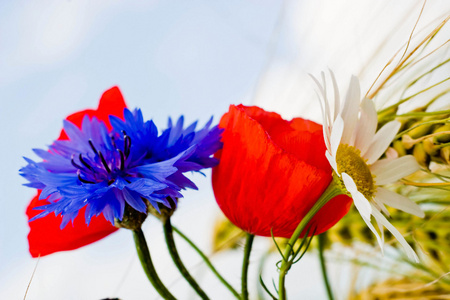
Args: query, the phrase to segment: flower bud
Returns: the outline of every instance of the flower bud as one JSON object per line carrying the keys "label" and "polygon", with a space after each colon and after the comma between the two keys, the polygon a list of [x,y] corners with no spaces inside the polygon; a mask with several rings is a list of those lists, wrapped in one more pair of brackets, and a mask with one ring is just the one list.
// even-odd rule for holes
{"label": "flower bud", "polygon": [[441,158],[448,164],[450,164],[450,146],[446,146],[446,147],[441,148],[440,153]]}
{"label": "flower bud", "polygon": [[[135,230],[140,228],[147,217],[147,215],[136,210],[130,206],[131,205],[126,204],[122,220],[115,219],[115,226],[119,228],[123,228],[131,230]],[[147,200],[147,206],[150,206],[148,202]]]}
{"label": "flower bud", "polygon": [[402,136],[401,145],[403,147],[407,150],[411,149],[416,143],[417,142],[413,139],[407,134],[406,134]]}
{"label": "flower bud", "polygon": [[399,156],[403,156],[407,154],[406,151],[406,150],[402,142],[403,141],[397,140],[393,142],[393,148],[397,151],[398,155]]}
{"label": "flower bud", "polygon": [[[450,142],[450,134],[448,133],[444,133],[446,134],[439,135],[435,137],[435,139],[437,142],[444,143]],[[445,132],[449,132],[450,130],[450,124],[446,124],[446,125],[441,126],[434,130],[434,133]]]}
{"label": "flower bud", "polygon": [[175,202],[171,197],[169,197],[165,198],[169,201],[171,207],[170,208],[164,205],[160,204],[158,204],[158,210],[154,207],[150,205],[147,206],[148,210],[148,213],[152,214],[152,215],[161,220],[164,220],[172,216],[175,210],[176,210],[178,198]]}
{"label": "flower bud", "polygon": [[428,138],[422,141],[423,145],[423,146],[426,153],[431,156],[434,156],[439,154],[439,147],[434,143],[434,139],[432,138]]}
{"label": "flower bud", "polygon": [[413,155],[417,161],[420,165],[425,167],[428,168],[429,160],[430,160],[424,148],[424,147],[423,143],[418,143],[414,146],[413,151]]}
{"label": "flower bud", "polygon": [[[408,132],[408,134],[411,138],[416,139],[423,136],[428,134],[430,131],[432,125],[430,124],[425,124],[417,127]],[[420,121],[413,124],[411,127],[416,126],[424,122]]]}

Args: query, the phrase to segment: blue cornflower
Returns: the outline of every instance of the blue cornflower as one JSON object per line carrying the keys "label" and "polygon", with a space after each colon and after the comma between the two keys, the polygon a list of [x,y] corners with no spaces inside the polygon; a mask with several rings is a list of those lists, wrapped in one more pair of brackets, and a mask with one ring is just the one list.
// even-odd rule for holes
{"label": "blue cornflower", "polygon": [[[184,130],[182,118],[173,128],[169,120],[169,127],[160,136],[153,121],[144,121],[140,110],[131,111],[125,109],[125,121],[110,115],[111,124],[115,127],[109,132],[104,123],[94,118],[84,117],[81,129],[68,121],[64,121],[64,129],[69,139],[55,141],[47,151],[40,149],[32,150],[44,160],[39,163],[25,157],[28,165],[20,170],[22,176],[28,180],[27,186],[42,190],[40,199],[46,199],[51,203],[35,208],[44,211],[31,220],[43,217],[51,213],[64,216],[60,227],[63,228],[78,215],[79,210],[86,206],[85,218],[88,225],[93,216],[103,214],[108,221],[114,224],[116,219],[122,221],[126,205],[141,213],[147,213],[147,202],[159,211],[159,204],[172,208],[170,203],[183,195],[179,192],[186,187],[197,188],[194,184],[181,173],[189,171],[196,171],[216,165],[218,161],[214,158],[208,157],[221,148],[220,135],[221,131],[216,127],[210,128],[211,120],[201,131],[195,132],[195,124]],[[170,135],[173,129],[176,134]]]}
{"label": "blue cornflower", "polygon": [[157,137],[157,131],[156,127],[152,121],[143,122],[142,112],[139,109],[132,112],[126,108],[124,112],[125,121],[115,116],[110,117],[111,124],[116,131],[120,132],[125,131],[130,133],[135,146],[143,156],[143,160],[147,162],[161,162],[173,158],[183,152],[192,148],[191,155],[187,155],[176,161],[174,165],[177,169],[176,173],[171,174],[168,179],[178,187],[182,189],[187,188],[197,189],[196,185],[181,173],[192,171],[199,171],[204,168],[214,167],[218,164],[218,160],[210,156],[223,147],[220,141],[222,130],[217,126],[211,127],[212,121],[212,117],[201,130],[195,131],[198,122],[193,123],[186,128],[183,127],[184,123],[184,116],[180,117],[175,125],[169,117],[168,127],[161,135]]}

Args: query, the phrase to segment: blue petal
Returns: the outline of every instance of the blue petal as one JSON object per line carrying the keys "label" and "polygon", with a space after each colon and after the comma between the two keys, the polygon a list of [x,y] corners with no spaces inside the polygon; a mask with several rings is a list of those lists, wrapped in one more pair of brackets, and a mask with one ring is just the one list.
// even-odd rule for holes
{"label": "blue petal", "polygon": [[136,210],[140,212],[145,213],[147,212],[147,207],[144,201],[142,200],[140,195],[136,193],[125,188],[125,189],[122,190],[122,194],[125,201],[132,207]]}
{"label": "blue petal", "polygon": [[85,219],[88,225],[93,216],[104,215],[107,220],[114,224],[114,219],[122,219],[126,203],[138,211],[146,213],[146,198],[157,210],[159,203],[170,208],[169,196],[176,203],[178,198],[182,197],[180,191],[186,188],[197,189],[196,185],[182,173],[190,171],[199,172],[203,169],[215,166],[219,161],[211,156],[223,146],[220,140],[222,130],[216,126],[211,129],[212,117],[201,130],[195,131],[198,122],[192,123],[184,130],[184,116],[179,117],[175,125],[170,118],[168,128],[158,135],[158,130],[152,120],[144,122],[142,112],[138,109],[132,111],[124,109],[124,120],[110,115],[110,120],[113,130],[109,131],[103,121],[85,116],[80,129],[69,121],[64,121],[64,129],[69,139],[55,141],[48,150],[34,149],[34,153],[44,161],[37,163],[26,157],[27,166],[20,169],[20,174],[29,182],[24,185],[42,190],[40,198],[49,200],[47,204],[38,208],[45,210],[33,219],[43,217],[52,212],[63,216],[61,227],[65,226],[76,217],[81,208],[86,207]]}

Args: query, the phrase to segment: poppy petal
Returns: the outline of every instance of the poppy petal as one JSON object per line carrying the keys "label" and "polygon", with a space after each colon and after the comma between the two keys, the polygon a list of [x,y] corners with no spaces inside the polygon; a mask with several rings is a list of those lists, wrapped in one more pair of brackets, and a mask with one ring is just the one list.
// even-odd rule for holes
{"label": "poppy petal", "polygon": [[[30,254],[34,257],[43,256],[56,252],[76,249],[94,242],[118,230],[101,215],[92,219],[89,225],[86,225],[85,213],[85,208],[82,208],[72,224],[68,224],[64,229],[60,229],[62,217],[51,214],[39,219],[29,222],[30,232],[28,236]],[[109,130],[112,129],[109,120],[109,116],[113,115],[123,119],[126,106],[122,95],[118,87],[114,87],[104,92],[100,100],[97,110],[90,109],[78,112],[71,115],[66,118],[80,129],[84,117],[88,116],[91,118],[95,117],[104,122]],[[40,191],[39,190],[37,196],[33,198],[26,211],[29,220],[41,212],[33,209],[49,203],[47,199],[39,200]],[[63,129],[58,140],[65,140],[69,138]]]}
{"label": "poppy petal", "polygon": [[[95,117],[99,120],[104,121],[109,131],[112,128],[109,121],[109,116],[112,115],[119,117],[119,118],[124,119],[124,110],[126,106],[124,99],[121,93],[119,88],[116,86],[104,92],[101,97],[97,110],[89,109],[85,110],[69,115],[66,119],[80,128],[84,117],[87,115],[91,118]],[[69,139],[63,129],[58,140],[64,140]]]}
{"label": "poppy petal", "polygon": [[[331,181],[331,168],[324,155],[325,146],[320,125],[300,120],[288,122],[275,113],[269,113],[257,107],[231,106],[229,112],[223,116],[219,126],[225,129],[222,136],[223,149],[215,155],[220,159],[220,164],[214,168],[212,177],[214,192],[218,204],[226,216],[237,226],[250,233],[263,236],[270,236],[272,229],[274,236],[289,238],[301,220],[312,207]],[[352,201],[342,197],[337,197],[324,206],[313,220],[317,225],[316,235],[328,229],[347,212]],[[306,156],[298,147],[305,147]],[[312,163],[315,159],[324,161],[322,163]]]}
{"label": "poppy petal", "polygon": [[[51,214],[39,219],[29,222],[30,232],[28,236],[29,248],[30,254],[34,257],[44,256],[56,252],[76,249],[94,242],[101,239],[114,232],[119,229],[110,224],[102,215],[93,218],[88,226],[85,221],[84,216],[84,207],[72,224],[68,224],[63,230],[59,228],[63,217]],[[30,219],[40,213],[40,211],[32,209],[49,203],[45,200],[39,200],[40,191],[29,205],[26,211],[27,216]]]}

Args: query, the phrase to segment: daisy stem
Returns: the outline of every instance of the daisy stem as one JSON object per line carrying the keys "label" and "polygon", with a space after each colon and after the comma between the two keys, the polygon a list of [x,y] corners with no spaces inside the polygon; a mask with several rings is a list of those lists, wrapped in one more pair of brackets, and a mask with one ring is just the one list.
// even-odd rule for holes
{"label": "daisy stem", "polygon": [[324,249],[326,237],[326,232],[319,235],[318,236],[318,246],[319,256],[321,268],[322,273],[325,286],[329,300],[334,300],[327,274],[325,258],[324,257]]}
{"label": "daisy stem", "polygon": [[205,263],[216,276],[230,291],[237,299],[240,299],[241,297],[239,293],[218,273],[217,269],[213,266],[211,262],[208,258],[194,243],[177,228],[173,225],[173,230],[191,246],[197,253],[201,256]]}
{"label": "daisy stem", "polygon": [[254,235],[247,233],[246,241],[244,251],[244,256],[242,268],[241,283],[242,288],[241,293],[241,299],[244,300],[248,300],[249,295],[248,292],[247,285],[248,271],[249,261],[252,245],[254,239]]}
{"label": "daisy stem", "polygon": [[137,229],[133,230],[133,237],[135,242],[135,246],[142,266],[149,280],[152,284],[155,289],[163,299],[176,300],[176,299],[168,290],[164,285],[159,278],[153,265],[148,247],[145,237],[141,228]]}
{"label": "daisy stem", "polygon": [[164,228],[164,232],[167,246],[172,259],[177,268],[181,274],[195,291],[199,295],[201,299],[209,299],[205,292],[201,288],[188,271],[181,260],[176,247],[173,235],[173,229],[171,224],[170,217],[165,217],[167,218],[162,218]]}
{"label": "daisy stem", "polygon": [[[293,234],[289,240],[285,249],[282,260],[281,266],[279,270],[279,285],[278,290],[279,300],[286,300],[285,277],[296,258],[294,254],[293,246],[300,236],[305,230],[308,224],[318,211],[330,200],[336,196],[345,193],[339,186],[339,185],[333,175],[333,178],[326,190],[323,193],[310,210],[300,222]],[[313,224],[309,225],[312,226]]]}

